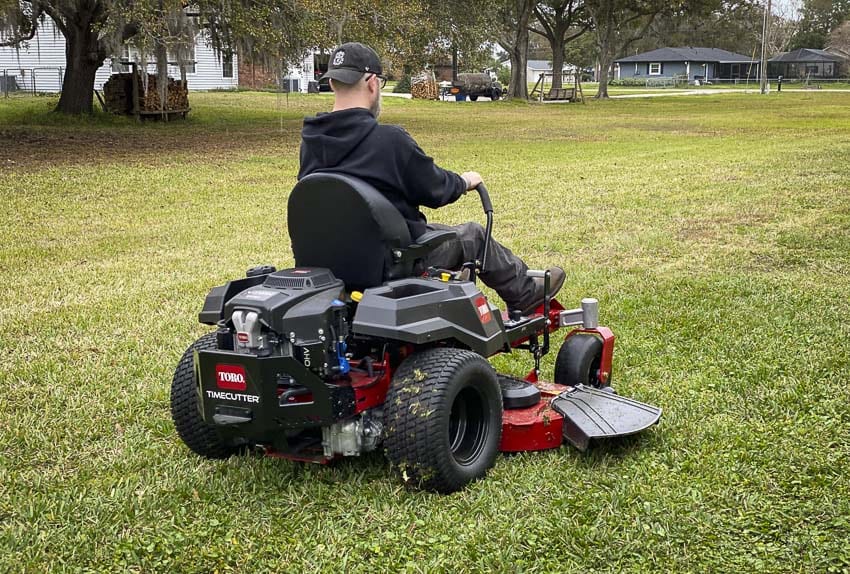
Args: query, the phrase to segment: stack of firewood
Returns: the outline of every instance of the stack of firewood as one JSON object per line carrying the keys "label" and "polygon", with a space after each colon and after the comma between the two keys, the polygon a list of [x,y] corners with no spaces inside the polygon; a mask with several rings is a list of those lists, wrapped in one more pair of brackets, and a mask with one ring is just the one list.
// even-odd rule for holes
{"label": "stack of firewood", "polygon": [[127,114],[132,113],[133,106],[132,99],[132,86],[133,74],[129,73],[121,73],[119,74],[113,74],[103,86],[104,100],[108,111],[117,114]]}
{"label": "stack of firewood", "polygon": [[[110,112],[118,114],[133,114],[133,80],[137,82],[140,111],[160,111],[160,95],[157,85],[157,76],[153,74],[147,75],[147,88],[146,90],[141,76],[133,73],[121,73],[112,75],[104,85],[103,90],[106,107]],[[189,108],[187,86],[182,82],[168,77],[165,111],[185,110]]]}
{"label": "stack of firewood", "polygon": [[435,78],[433,72],[426,72],[411,79],[411,94],[413,99],[422,99],[437,100],[439,96],[438,86]]}
{"label": "stack of firewood", "polygon": [[[186,86],[180,81],[168,77],[165,106],[165,110],[181,110],[188,109],[188,91]],[[147,84],[147,90],[139,90],[143,96],[140,100],[140,106],[143,111],[158,111],[161,109],[160,102],[160,92],[157,86],[157,76],[149,73]]]}

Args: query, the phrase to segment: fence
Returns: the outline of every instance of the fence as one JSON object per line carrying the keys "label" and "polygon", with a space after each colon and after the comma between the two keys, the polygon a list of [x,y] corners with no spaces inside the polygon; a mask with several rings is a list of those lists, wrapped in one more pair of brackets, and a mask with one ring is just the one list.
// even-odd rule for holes
{"label": "fence", "polygon": [[20,94],[57,93],[61,91],[64,74],[64,67],[34,67],[32,68],[8,68],[0,70],[0,89],[3,93],[3,97],[8,99],[11,95]]}
{"label": "fence", "polygon": [[646,87],[658,88],[673,87],[687,85],[688,81],[686,76],[677,75],[672,77],[648,78],[645,81]]}
{"label": "fence", "polygon": [[[800,85],[804,86],[811,85],[822,85],[826,86],[834,84],[846,84],[850,83],[850,78],[819,78],[815,77],[805,78],[793,78],[783,77],[782,82],[783,85]],[[733,85],[750,86],[750,85],[757,86],[761,83],[758,76],[748,78],[724,79],[712,78],[706,81],[702,79],[701,84]],[[778,77],[769,77],[768,81],[774,85],[778,83]]]}

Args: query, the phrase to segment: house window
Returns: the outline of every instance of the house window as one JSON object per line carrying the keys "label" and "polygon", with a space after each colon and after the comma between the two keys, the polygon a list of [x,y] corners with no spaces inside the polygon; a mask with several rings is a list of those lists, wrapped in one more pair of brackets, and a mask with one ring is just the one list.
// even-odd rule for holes
{"label": "house window", "polygon": [[233,54],[229,52],[223,55],[222,60],[222,78],[233,78]]}
{"label": "house window", "polygon": [[834,76],[833,63],[825,63],[824,66],[824,76],[826,77],[830,77]]}
{"label": "house window", "polygon": [[649,65],[649,69],[648,71],[649,75],[661,75],[662,71],[662,67],[661,63],[650,63]]}
{"label": "house window", "polygon": [[193,74],[196,72],[195,49],[195,44],[185,46],[185,49],[176,52],[168,51],[167,58],[169,65],[176,66],[179,70],[180,60],[180,54],[184,58],[183,63],[187,74]]}

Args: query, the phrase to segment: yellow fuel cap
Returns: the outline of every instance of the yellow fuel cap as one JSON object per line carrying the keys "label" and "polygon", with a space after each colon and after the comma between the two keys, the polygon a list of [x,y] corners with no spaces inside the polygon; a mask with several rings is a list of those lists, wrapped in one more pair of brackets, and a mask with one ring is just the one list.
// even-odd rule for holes
{"label": "yellow fuel cap", "polygon": [[351,294],[351,299],[355,302],[360,302],[363,296],[363,293],[358,291],[353,291]]}
{"label": "yellow fuel cap", "polygon": [[443,282],[447,282],[449,281],[451,277],[450,273],[444,273],[446,272],[442,273],[441,274],[441,279]]}

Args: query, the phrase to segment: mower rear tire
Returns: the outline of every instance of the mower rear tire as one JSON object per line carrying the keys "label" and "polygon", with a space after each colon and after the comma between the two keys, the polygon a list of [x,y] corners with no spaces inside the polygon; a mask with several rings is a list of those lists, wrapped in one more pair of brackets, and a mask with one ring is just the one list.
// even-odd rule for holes
{"label": "mower rear tire", "polygon": [[450,493],[461,489],[472,481],[482,478],[495,462],[501,438],[502,410],[501,389],[492,366],[481,356],[471,351],[448,348],[437,348],[416,353],[405,359],[394,375],[385,404],[385,453],[407,484],[442,493]]}
{"label": "mower rear tire", "polygon": [[554,376],[554,383],[561,385],[572,386],[583,385],[598,388],[602,387],[599,379],[603,345],[602,341],[593,335],[583,334],[577,334],[567,338],[562,345],[556,358]]}
{"label": "mower rear tire", "polygon": [[182,441],[195,453],[206,458],[215,459],[224,459],[235,453],[237,448],[223,439],[214,426],[205,422],[201,415],[198,402],[199,398],[199,391],[194,368],[194,350],[217,349],[216,333],[208,333],[199,338],[185,352],[179,362],[174,375],[171,388],[171,411],[173,422]]}

